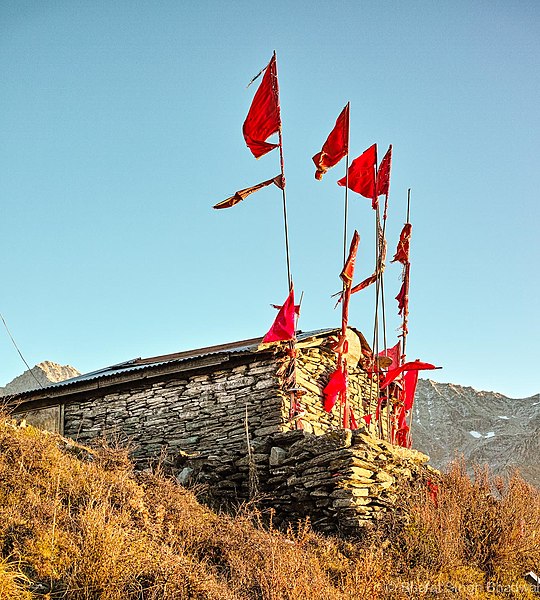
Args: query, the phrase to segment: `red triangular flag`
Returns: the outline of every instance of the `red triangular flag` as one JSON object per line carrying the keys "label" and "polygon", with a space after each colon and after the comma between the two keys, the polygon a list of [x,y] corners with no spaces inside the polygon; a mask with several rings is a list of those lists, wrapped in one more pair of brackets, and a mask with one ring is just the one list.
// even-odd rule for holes
{"label": "red triangular flag", "polygon": [[325,396],[324,409],[327,412],[331,412],[340,393],[345,392],[347,387],[345,374],[341,368],[339,368],[330,375],[329,381],[323,391]]}
{"label": "red triangular flag", "polygon": [[380,387],[380,390],[384,389],[398,377],[402,373],[406,371],[419,370],[430,370],[438,368],[430,363],[425,363],[418,360],[415,361],[408,362],[403,365],[394,369],[388,371],[384,380]]}
{"label": "red triangular flag", "polygon": [[368,426],[369,427],[371,423],[372,418],[372,414],[366,414],[362,416],[362,418],[366,423]]}
{"label": "red triangular flag", "polygon": [[247,145],[256,159],[275,149],[279,144],[266,143],[267,138],[278,131],[281,126],[276,58],[274,54],[264,73],[261,83],[254,97],[249,111],[243,126],[243,134]]}
{"label": "red triangular flag", "polygon": [[283,189],[282,180],[282,176],[280,174],[272,179],[260,183],[254,186],[237,191],[234,195],[220,202],[213,206],[214,209],[220,209],[229,208],[235,205],[253,193],[269,185],[274,184],[281,189]]}
{"label": "red triangular flag", "polygon": [[292,286],[289,295],[285,302],[281,307],[276,317],[272,326],[263,339],[261,343],[267,343],[279,341],[287,341],[295,338],[295,321],[296,309],[294,301],[294,290]]}
{"label": "red triangular flag", "polygon": [[401,343],[399,340],[396,345],[389,349],[384,350],[377,355],[381,358],[385,356],[393,360],[389,367],[396,368],[400,365],[401,351]]}
{"label": "red triangular flag", "polygon": [[[377,161],[377,147],[375,143],[361,155],[354,160],[348,170],[348,188],[365,197],[371,199],[373,208],[377,208],[376,195],[376,187],[375,172]],[[343,186],[347,184],[347,178],[345,177],[338,181],[338,185]]]}
{"label": "red triangular flag", "polygon": [[351,285],[353,279],[355,263],[360,237],[356,229],[353,235],[350,247],[349,254],[342,271],[340,277],[347,286]]}
{"label": "red triangular flag", "polygon": [[390,145],[388,150],[380,164],[377,175],[376,190],[376,196],[384,195],[388,196],[389,192],[390,173],[391,167],[392,145]]}
{"label": "red triangular flag", "polygon": [[399,262],[405,264],[409,262],[410,239],[412,231],[412,225],[406,222],[402,229],[398,243],[395,255],[391,262]]}
{"label": "red triangular flag", "polygon": [[317,169],[315,175],[316,180],[321,180],[326,171],[337,164],[348,152],[349,122],[349,102],[338,116],[334,127],[323,146],[321,152],[317,153],[312,159]]}

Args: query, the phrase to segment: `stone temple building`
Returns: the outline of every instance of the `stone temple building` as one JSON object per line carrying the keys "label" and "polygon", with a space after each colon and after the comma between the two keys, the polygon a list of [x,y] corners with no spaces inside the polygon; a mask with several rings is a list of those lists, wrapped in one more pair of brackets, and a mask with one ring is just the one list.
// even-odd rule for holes
{"label": "stone temple building", "polygon": [[415,451],[395,447],[381,439],[360,419],[376,405],[375,386],[364,365],[371,351],[362,333],[352,328],[347,329],[349,376],[348,398],[361,428],[353,432],[342,429],[338,405],[330,414],[323,409],[323,390],[337,364],[332,346],[340,332],[336,328],[297,334],[293,368],[301,410],[291,417],[289,392],[285,381],[292,362],[289,344],[262,345],[260,338],[150,358],[134,359],[41,388],[20,393],[8,399],[16,416],[86,445],[102,437],[131,445],[134,459],[142,466],[160,458],[170,464],[182,483],[190,481],[206,483],[213,498],[225,502],[237,502],[259,494],[276,512],[277,521],[309,516],[321,530],[334,531],[340,529],[353,532],[374,518],[395,500],[395,490],[400,481],[435,476],[425,464],[428,458]]}

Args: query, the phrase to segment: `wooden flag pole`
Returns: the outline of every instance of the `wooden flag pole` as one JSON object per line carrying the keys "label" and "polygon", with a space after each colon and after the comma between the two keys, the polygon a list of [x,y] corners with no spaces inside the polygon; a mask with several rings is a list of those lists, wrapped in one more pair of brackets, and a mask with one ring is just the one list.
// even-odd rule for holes
{"label": "wooden flag pole", "polygon": [[[350,136],[350,102],[348,102],[346,107],[349,107],[348,112],[349,118],[348,116],[347,143],[346,165],[345,182],[344,211],[344,226],[343,249],[343,265],[345,266],[346,261],[347,257],[347,243],[348,239],[347,235],[348,219],[348,195],[349,173],[349,158]],[[345,283],[344,285],[344,292],[345,290]]]}

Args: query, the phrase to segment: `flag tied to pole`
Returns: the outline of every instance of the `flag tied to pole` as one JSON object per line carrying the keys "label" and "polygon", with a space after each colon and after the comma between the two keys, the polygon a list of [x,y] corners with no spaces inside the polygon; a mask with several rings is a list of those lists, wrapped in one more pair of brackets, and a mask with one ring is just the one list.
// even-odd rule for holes
{"label": "flag tied to pole", "polygon": [[253,193],[272,184],[276,185],[278,188],[283,189],[284,186],[282,174],[278,176],[255,185],[238,191],[232,196],[220,202],[213,206],[214,209],[220,209],[229,208],[237,204]]}
{"label": "flag tied to pole", "polygon": [[243,134],[248,148],[257,159],[280,145],[265,142],[271,135],[279,131],[281,125],[276,58],[275,53],[266,68],[260,85],[254,97],[249,111],[243,126]]}
{"label": "flag tied to pole", "polygon": [[392,362],[391,362],[390,366],[394,368],[398,367],[400,363],[401,353],[401,343],[399,340],[394,347],[384,350],[377,355],[380,357],[385,357],[390,358]]}
{"label": "flag tied to pole", "polygon": [[328,384],[325,387],[323,391],[325,397],[324,404],[324,410],[329,413],[331,412],[337,400],[338,396],[347,391],[347,382],[345,373],[341,367],[340,367],[331,374]]}
{"label": "flag tied to pole", "polygon": [[417,361],[408,362],[394,369],[388,371],[384,380],[380,387],[381,390],[384,389],[398,377],[402,372],[417,370],[415,371],[424,370],[430,370],[438,368],[430,363],[421,362],[417,360]]}
{"label": "flag tied to pole", "polygon": [[404,265],[409,262],[410,242],[411,235],[412,231],[412,225],[406,222],[402,229],[395,254],[391,262],[399,262]]}
{"label": "flag tied to pole", "polygon": [[[376,176],[375,176],[377,160],[377,145],[374,144],[353,161],[348,170],[348,188],[357,193],[367,198],[372,200],[372,206],[375,210],[377,206],[376,199]],[[347,185],[347,177],[344,177],[337,182],[341,187]]]}
{"label": "flag tied to pole", "polygon": [[321,151],[315,155],[312,159],[317,169],[315,173],[315,179],[321,180],[326,171],[337,164],[348,152],[349,138],[349,102],[341,112],[337,119],[334,127],[323,146]]}
{"label": "flag tied to pole", "polygon": [[406,317],[408,314],[408,302],[409,280],[409,272],[410,264],[406,262],[404,273],[402,285],[398,294],[395,298],[398,303],[398,307],[399,315],[401,316],[405,315]]}
{"label": "flag tied to pole", "polygon": [[380,164],[377,175],[376,188],[376,196],[384,195],[388,196],[389,192],[389,188],[391,165],[392,149],[392,145],[390,145],[388,150]]}
{"label": "flag tied to pole", "polygon": [[355,230],[353,236],[350,247],[349,253],[342,271],[340,277],[346,286],[350,286],[352,283],[354,272],[355,264],[360,238],[357,230]]}
{"label": "flag tied to pole", "polygon": [[292,286],[290,292],[285,302],[280,308],[272,326],[263,338],[262,343],[268,343],[272,342],[293,340],[295,336],[297,307],[294,301],[294,289]]}

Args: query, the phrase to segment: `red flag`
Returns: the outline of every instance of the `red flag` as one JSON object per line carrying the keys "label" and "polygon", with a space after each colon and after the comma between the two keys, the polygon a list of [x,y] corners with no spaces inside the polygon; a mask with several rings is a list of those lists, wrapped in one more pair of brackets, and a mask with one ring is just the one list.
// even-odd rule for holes
{"label": "red flag", "polygon": [[408,296],[409,286],[408,282],[409,278],[409,269],[410,265],[408,262],[405,267],[405,271],[402,285],[398,294],[395,298],[398,303],[399,315],[401,316],[405,315],[405,318],[408,314]]}
{"label": "red flag", "polygon": [[[354,160],[350,166],[348,172],[348,188],[363,196],[372,200],[372,206],[376,209],[376,189],[375,172],[377,161],[377,147],[375,143],[361,155]],[[338,185],[345,186],[347,181],[346,176],[338,181]]]}
{"label": "red flag", "polygon": [[388,196],[389,192],[390,173],[391,167],[392,145],[390,145],[388,150],[380,164],[377,175],[376,190],[376,196],[384,195]]}
{"label": "red flag", "polygon": [[352,294],[362,290],[366,288],[377,281],[377,273],[375,273],[370,276],[352,288],[351,293]]}
{"label": "red flag", "polygon": [[353,278],[356,258],[360,237],[356,229],[353,235],[350,247],[349,254],[342,271],[340,277],[347,286],[351,285]]}
{"label": "red flag", "polygon": [[371,423],[372,418],[372,414],[365,414],[367,415],[363,415],[362,418],[366,423],[368,426],[369,427]]}
{"label": "red flag", "polygon": [[419,370],[412,370],[407,372],[404,376],[404,406],[406,410],[411,410],[414,402],[414,398],[418,380]]}
{"label": "red flag", "polygon": [[262,343],[267,343],[279,341],[285,341],[294,339],[295,335],[295,321],[296,309],[294,301],[294,290],[292,286],[288,298],[280,309],[271,328],[263,338]]}
{"label": "red flag", "polygon": [[346,392],[347,387],[345,374],[341,368],[339,368],[330,375],[329,381],[323,391],[325,396],[324,409],[327,412],[331,412],[340,393]]}
{"label": "red flag", "polygon": [[334,127],[323,146],[321,152],[317,153],[312,159],[317,169],[315,175],[316,180],[321,180],[326,171],[337,164],[348,152],[349,122],[349,102],[338,116]]}
{"label": "red flag", "polygon": [[256,159],[275,149],[279,144],[266,143],[267,138],[278,131],[281,126],[279,103],[276,57],[274,54],[264,73],[261,83],[254,97],[249,111],[243,126],[243,134],[247,145]]}
{"label": "red flag", "polygon": [[410,223],[406,223],[402,229],[398,243],[395,255],[391,262],[399,262],[405,264],[409,262],[410,239],[412,231],[412,226]]}
{"label": "red flag", "polygon": [[394,368],[398,367],[400,363],[401,353],[401,343],[399,340],[396,345],[390,349],[386,349],[379,353],[378,356],[382,357],[386,356],[392,360],[391,366]]}
{"label": "red flag", "polygon": [[417,361],[408,362],[394,369],[388,371],[384,380],[380,387],[381,390],[384,389],[398,377],[402,373],[406,371],[419,370],[430,370],[438,368],[430,363],[421,362],[417,360]]}
{"label": "red flag", "polygon": [[283,189],[283,179],[280,174],[272,179],[267,180],[256,185],[242,190],[237,191],[234,195],[224,200],[213,206],[214,209],[230,208],[240,202],[251,194],[269,185],[274,184],[281,189]]}

